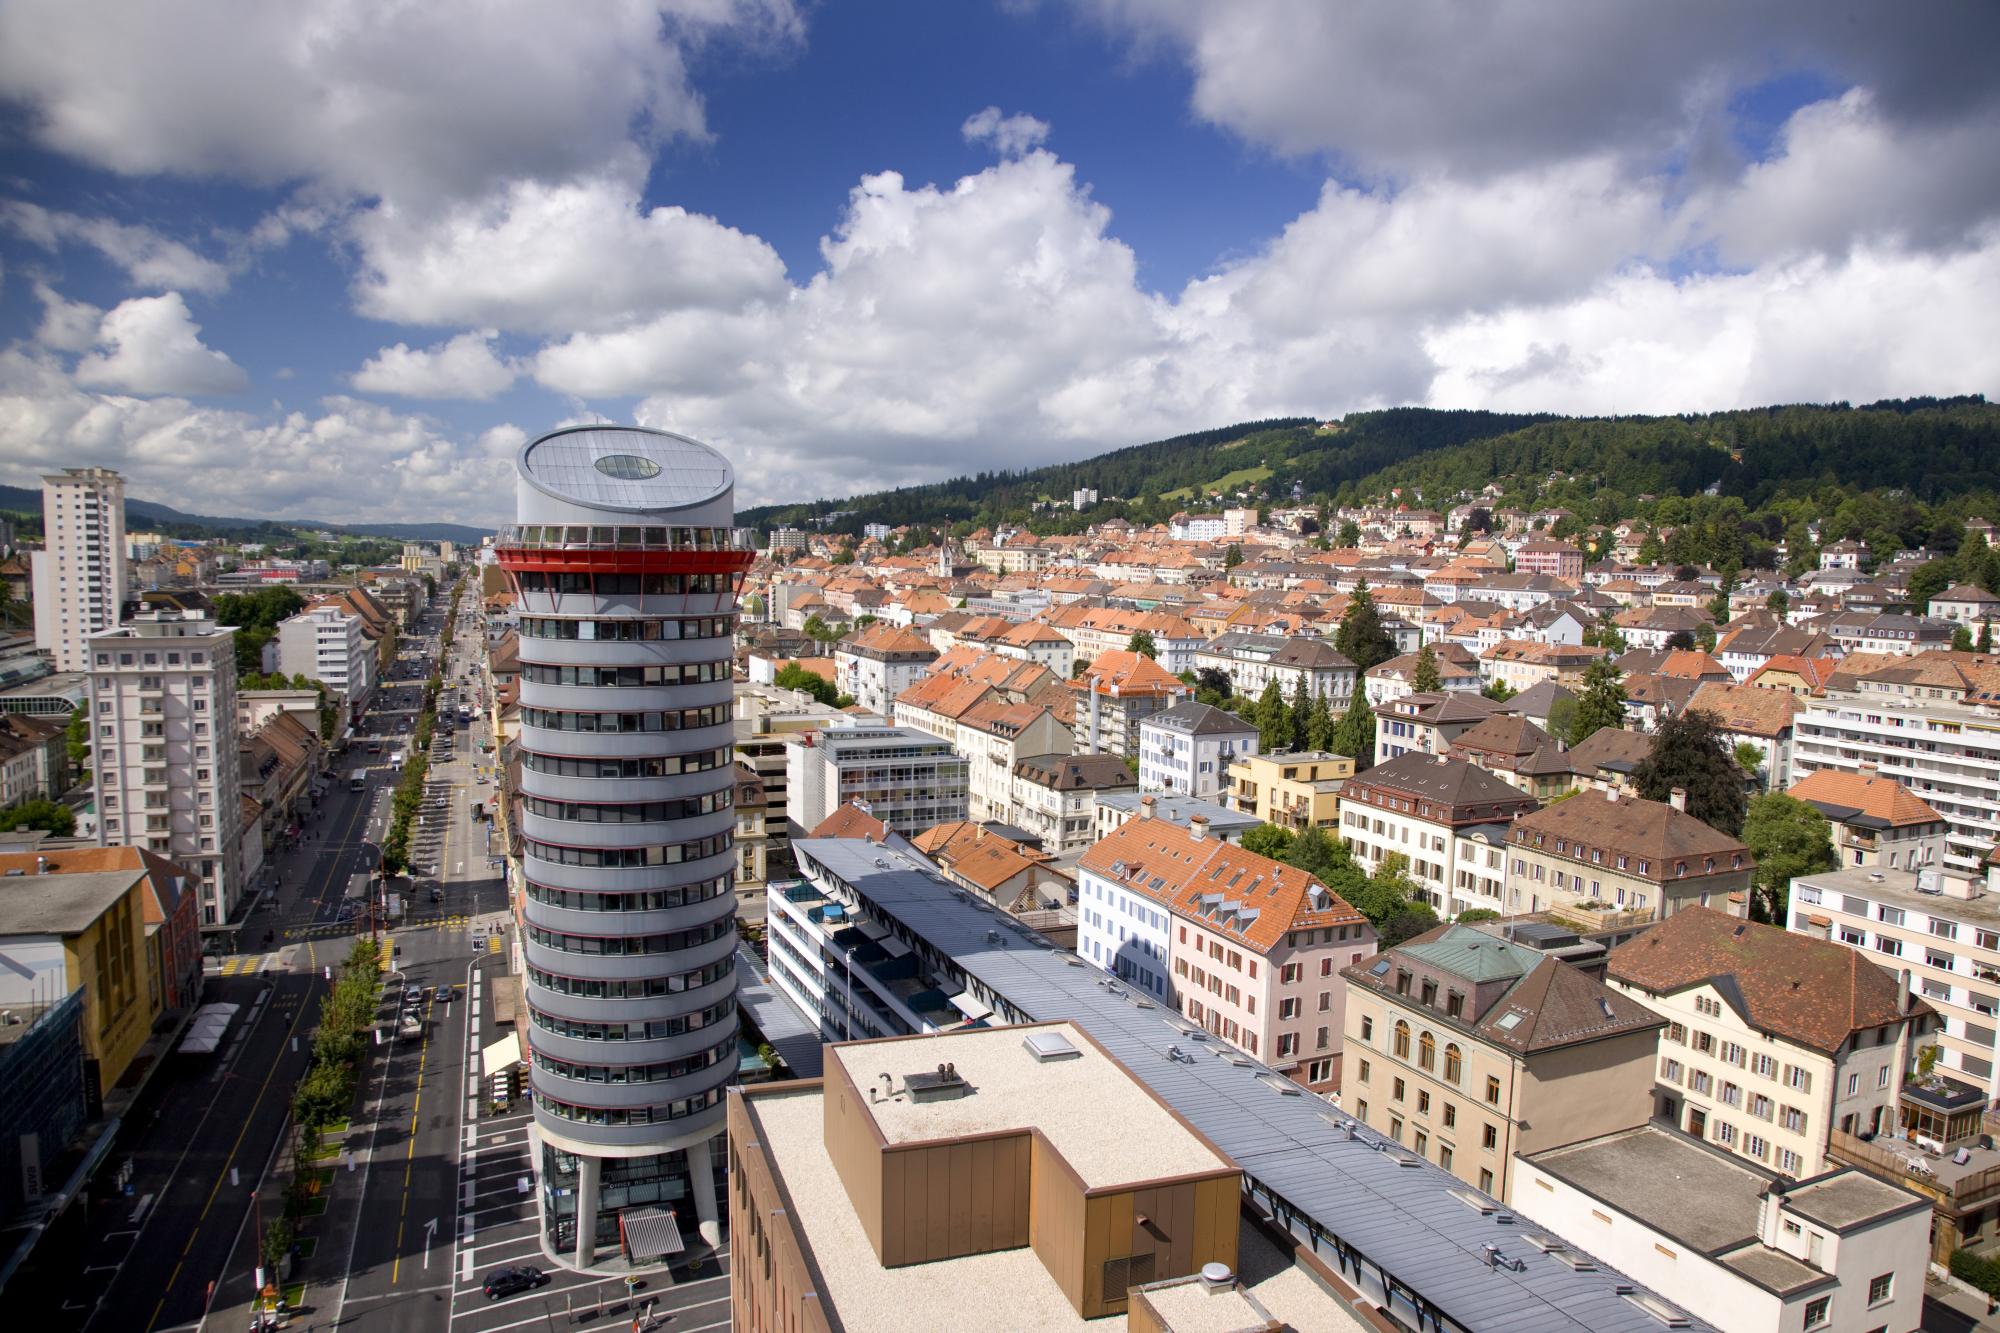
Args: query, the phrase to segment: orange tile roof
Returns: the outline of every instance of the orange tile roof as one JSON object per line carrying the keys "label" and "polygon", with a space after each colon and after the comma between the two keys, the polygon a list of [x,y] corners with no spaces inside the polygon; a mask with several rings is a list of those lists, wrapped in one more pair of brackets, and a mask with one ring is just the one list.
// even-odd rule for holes
{"label": "orange tile roof", "polygon": [[[1211,836],[1199,836],[1167,819],[1132,818],[1087,850],[1077,862],[1081,868],[1148,897],[1262,953],[1269,953],[1289,931],[1353,925],[1366,922],[1361,913],[1311,875]],[[1220,895],[1220,905],[1204,905],[1203,895]],[[1238,911],[1222,911],[1233,903]],[[1315,889],[1321,906],[1314,907]]]}
{"label": "orange tile roof", "polygon": [[1093,658],[1083,675],[1071,683],[1078,689],[1118,695],[1175,694],[1192,693],[1187,685],[1152,659],[1140,654],[1122,650],[1109,650]]}
{"label": "orange tile roof", "polygon": [[1893,779],[1878,772],[1851,772],[1823,769],[1811,773],[1789,788],[1788,794],[1800,800],[1851,808],[1897,827],[1943,822],[1943,816],[1921,798]]}
{"label": "orange tile roof", "polygon": [[878,840],[886,836],[886,826],[879,820],[850,802],[841,806],[814,828],[809,836],[813,838],[873,838]]}
{"label": "orange tile roof", "polygon": [[1703,651],[1682,649],[1669,652],[1654,674],[1688,679],[1727,678],[1729,673],[1716,658]]}
{"label": "orange tile roof", "polygon": [[[1715,982],[1727,1002],[1754,1028],[1824,1052],[1837,1052],[1852,1033],[1895,1023],[1904,1016],[1902,988],[1896,976],[1850,947],[1696,906],[1683,908],[1609,954],[1608,977],[1659,994]],[[1916,1012],[1928,1013],[1928,1007],[1917,1001]]]}
{"label": "orange tile roof", "polygon": [[1706,711],[1718,717],[1726,729],[1736,733],[1774,738],[1792,727],[1802,704],[1790,691],[1709,681],[1700,685],[1687,706],[1689,711]]}

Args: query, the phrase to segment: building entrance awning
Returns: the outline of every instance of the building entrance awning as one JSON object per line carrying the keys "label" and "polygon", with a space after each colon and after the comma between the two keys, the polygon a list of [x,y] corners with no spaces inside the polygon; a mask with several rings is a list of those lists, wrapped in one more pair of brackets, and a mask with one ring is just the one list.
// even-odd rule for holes
{"label": "building entrance awning", "polygon": [[522,1062],[524,1057],[518,1033],[511,1033],[483,1049],[481,1053],[482,1073],[489,1078]]}
{"label": "building entrance awning", "polygon": [[672,1209],[650,1208],[635,1208],[619,1213],[619,1223],[622,1243],[629,1259],[635,1263],[682,1254],[686,1247]]}

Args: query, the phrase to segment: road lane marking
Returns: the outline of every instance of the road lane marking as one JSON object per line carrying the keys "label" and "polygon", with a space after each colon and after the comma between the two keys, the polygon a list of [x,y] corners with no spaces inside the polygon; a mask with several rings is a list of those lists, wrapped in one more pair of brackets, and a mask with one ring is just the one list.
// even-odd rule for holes
{"label": "road lane marking", "polygon": [[[183,1264],[191,1249],[244,1140],[257,1117],[272,1080],[283,1061],[284,1050],[304,1019],[309,1007],[301,1002],[289,1029],[279,1044],[279,1056],[268,1070],[241,1128],[227,1155],[194,1225],[191,1229],[173,1273],[166,1285],[147,1325],[149,1332],[154,1328],[177,1281]],[[310,995],[313,983],[309,978],[306,984],[306,995]]]}

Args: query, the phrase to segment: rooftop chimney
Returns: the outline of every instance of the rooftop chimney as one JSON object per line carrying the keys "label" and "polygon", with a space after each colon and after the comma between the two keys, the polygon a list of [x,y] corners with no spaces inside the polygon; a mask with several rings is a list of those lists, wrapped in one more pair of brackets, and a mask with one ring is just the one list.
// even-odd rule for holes
{"label": "rooftop chimney", "polygon": [[1206,816],[1197,814],[1190,818],[1188,827],[1191,838],[1195,840],[1202,840],[1208,834],[1209,822]]}
{"label": "rooftop chimney", "polygon": [[1143,819],[1151,819],[1155,812],[1156,798],[1150,795],[1141,797],[1139,815]]}
{"label": "rooftop chimney", "polygon": [[46,856],[37,856],[37,874],[46,875],[50,870],[50,862]]}
{"label": "rooftop chimney", "polygon": [[1674,810],[1685,813],[1687,793],[1685,788],[1676,786],[1670,791],[1669,803]]}
{"label": "rooftop chimney", "polygon": [[1619,798],[1619,791],[1614,787],[1606,789],[1605,796],[1608,803],[1616,803]]}

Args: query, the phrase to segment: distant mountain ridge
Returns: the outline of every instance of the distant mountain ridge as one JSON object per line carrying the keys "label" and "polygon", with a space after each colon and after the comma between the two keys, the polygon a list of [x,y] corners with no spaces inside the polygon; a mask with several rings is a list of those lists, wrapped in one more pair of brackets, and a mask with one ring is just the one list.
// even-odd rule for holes
{"label": "distant mountain ridge", "polygon": [[[1092,520],[1117,515],[1139,522],[1159,522],[1176,510],[1211,507],[1209,496],[1353,503],[1397,494],[1430,503],[1495,482],[1533,492],[1543,479],[1566,478],[1565,491],[1602,492],[1600,522],[1634,512],[1634,498],[1645,494],[1735,496],[1751,509],[1830,485],[1933,503],[2000,491],[2000,407],[1971,395],[1850,404],[1794,405],[1670,416],[1567,417],[1557,414],[1399,408],[1353,413],[1333,422],[1288,418],[1248,422],[1112,451],[1094,458],[1021,471],[990,471],[940,482],[836,499],[745,509],[736,520],[747,527],[808,526],[854,534],[870,523],[918,526],[1024,524],[1041,533],[1079,531]],[[1068,509],[1073,490],[1096,489],[1103,502],[1083,513]]]}
{"label": "distant mountain ridge", "polygon": [[[211,528],[222,532],[245,529],[312,529],[362,536],[423,541],[445,540],[475,545],[494,530],[449,523],[340,524],[314,519],[268,519],[190,514],[167,505],[128,497],[126,504],[128,528],[137,527],[136,519],[158,524]],[[40,513],[43,506],[40,490],[0,484],[0,511]]]}

